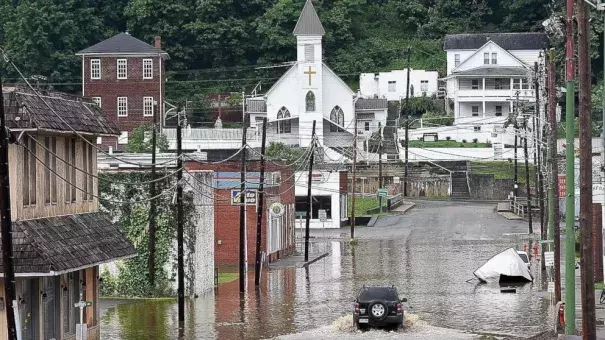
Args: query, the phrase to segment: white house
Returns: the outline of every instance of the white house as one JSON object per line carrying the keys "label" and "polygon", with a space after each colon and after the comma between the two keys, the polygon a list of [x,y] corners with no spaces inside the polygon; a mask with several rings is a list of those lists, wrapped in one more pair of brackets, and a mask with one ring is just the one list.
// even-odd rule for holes
{"label": "white house", "polygon": [[[536,95],[533,82],[535,62],[539,65],[539,81],[544,84],[544,61],[541,52],[549,46],[548,39],[545,33],[486,33],[484,34],[464,34],[446,35],[444,42],[444,49],[447,55],[447,75],[444,79],[446,83],[447,99],[446,108],[455,118],[453,126],[439,127],[426,127],[410,131],[410,141],[423,137],[425,133],[437,133],[439,139],[451,138],[452,140],[472,142],[475,138],[480,142],[489,142],[513,145],[515,134],[512,126],[504,130],[503,126],[518,99],[520,104],[530,108],[535,107]],[[544,105],[544,93],[541,93],[541,106]],[[544,121],[544,115],[542,110],[541,115]]]}
{"label": "white house", "polygon": [[[407,69],[402,70],[394,70],[389,72],[371,73],[362,73],[360,76],[360,92],[362,96],[370,97],[385,98],[390,101],[396,101],[406,97],[407,83]],[[410,97],[427,96],[432,96],[438,93],[438,71],[414,70],[410,69],[410,86],[409,93]]]}
{"label": "white house", "polygon": [[[312,176],[311,197],[312,206],[311,213],[310,228],[340,228],[348,220],[347,209],[347,172],[343,171],[335,171],[319,170],[313,172]],[[297,221],[296,228],[304,228],[305,224],[304,219],[306,215],[307,204],[308,182],[308,171],[304,172],[298,172],[295,174],[296,182],[295,192],[296,200],[296,213],[303,222]],[[325,210],[327,219],[324,223],[319,218],[319,210]]]}

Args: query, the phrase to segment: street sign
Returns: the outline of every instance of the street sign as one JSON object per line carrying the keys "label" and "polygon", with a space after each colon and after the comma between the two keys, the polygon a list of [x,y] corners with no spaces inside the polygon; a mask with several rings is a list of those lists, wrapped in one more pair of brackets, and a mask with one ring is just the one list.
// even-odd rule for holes
{"label": "street sign", "polygon": [[[257,199],[256,190],[252,189],[247,189],[244,201],[247,205],[256,205],[257,203]],[[231,190],[231,204],[234,205],[238,205],[242,204],[241,200],[241,196],[240,194],[241,190],[237,189],[235,190]]]}
{"label": "street sign", "polygon": [[381,197],[386,197],[388,194],[388,190],[386,189],[379,189],[377,193],[378,196]]}
{"label": "street sign", "polygon": [[548,282],[548,292],[550,293],[554,293],[555,291],[555,283],[553,282]]}
{"label": "street sign", "polygon": [[544,253],[545,265],[548,266],[554,266],[554,252],[546,252]]}
{"label": "street sign", "polygon": [[318,212],[319,218],[321,222],[327,222],[327,214],[326,210],[318,210]]}

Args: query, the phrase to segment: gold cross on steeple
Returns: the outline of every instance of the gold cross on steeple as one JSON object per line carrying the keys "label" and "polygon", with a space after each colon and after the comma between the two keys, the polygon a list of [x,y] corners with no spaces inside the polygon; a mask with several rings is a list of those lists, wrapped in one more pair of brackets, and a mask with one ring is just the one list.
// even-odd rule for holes
{"label": "gold cross on steeple", "polygon": [[316,74],[316,71],[313,71],[310,65],[308,68],[308,71],[306,71],[303,73],[309,76],[309,86],[313,85],[312,84],[312,75]]}

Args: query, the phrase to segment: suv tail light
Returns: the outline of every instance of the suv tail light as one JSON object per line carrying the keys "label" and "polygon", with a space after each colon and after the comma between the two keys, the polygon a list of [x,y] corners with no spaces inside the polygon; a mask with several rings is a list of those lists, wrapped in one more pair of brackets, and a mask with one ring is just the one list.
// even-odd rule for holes
{"label": "suv tail light", "polygon": [[359,307],[359,303],[355,303],[354,307],[354,311],[355,313],[359,313],[360,311]]}
{"label": "suv tail light", "polygon": [[396,306],[397,313],[402,313],[402,304],[400,303],[399,302]]}

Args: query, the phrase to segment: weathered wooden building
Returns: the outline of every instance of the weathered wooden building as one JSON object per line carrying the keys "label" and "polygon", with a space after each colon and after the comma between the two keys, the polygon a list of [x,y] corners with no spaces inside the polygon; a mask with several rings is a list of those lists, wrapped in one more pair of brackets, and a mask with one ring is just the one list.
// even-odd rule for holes
{"label": "weathered wooden building", "polygon": [[[135,249],[103,213],[99,213],[96,150],[93,146],[99,136],[116,136],[120,133],[115,125],[107,120],[100,108],[87,99],[54,92],[41,91],[37,93],[17,86],[17,88],[3,88],[7,124],[17,141],[9,146],[9,162],[10,194],[13,226],[13,250],[16,279],[16,294],[23,340],[74,339],[76,332],[76,325],[80,323],[80,310],[73,305],[82,300],[91,303],[84,311],[84,321],[87,325],[88,340],[99,338],[99,264],[135,256]],[[3,273],[0,282],[0,339],[6,339],[7,332]]]}

